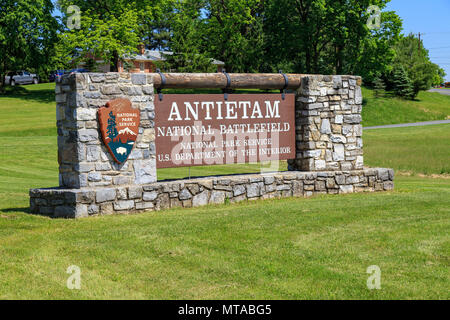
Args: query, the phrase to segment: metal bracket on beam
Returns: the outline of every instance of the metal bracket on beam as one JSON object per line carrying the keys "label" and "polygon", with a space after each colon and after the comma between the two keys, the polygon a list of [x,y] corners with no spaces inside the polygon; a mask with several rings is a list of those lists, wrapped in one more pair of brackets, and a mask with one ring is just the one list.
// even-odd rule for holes
{"label": "metal bracket on beam", "polygon": [[227,101],[228,99],[228,93],[232,92],[231,91],[230,89],[231,83],[231,79],[229,75],[224,68],[222,72],[226,77],[227,79],[227,84],[225,89],[222,89],[222,90],[224,94],[224,100]]}
{"label": "metal bracket on beam", "polygon": [[165,75],[161,72],[159,68],[155,71],[160,75],[161,79],[161,84],[159,88],[157,88],[157,92],[159,96],[159,100],[162,101],[163,99],[162,89],[163,89],[166,83],[166,79]]}
{"label": "metal bracket on beam", "polygon": [[283,73],[282,70],[279,70],[279,73],[283,75],[285,81],[285,85],[284,85],[283,89],[280,90],[280,91],[282,94],[282,99],[285,100],[285,98],[286,90],[289,85],[289,80],[286,74]]}

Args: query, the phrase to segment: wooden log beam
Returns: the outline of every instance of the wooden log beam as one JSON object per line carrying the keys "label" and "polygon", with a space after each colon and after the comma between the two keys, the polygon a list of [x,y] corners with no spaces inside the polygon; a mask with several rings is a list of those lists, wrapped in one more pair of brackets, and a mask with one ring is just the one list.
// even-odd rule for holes
{"label": "wooden log beam", "polygon": [[[184,88],[188,89],[193,88],[201,88],[203,89],[212,88],[224,89],[227,85],[227,79],[225,74],[221,73],[164,73],[166,80],[165,88]],[[230,89],[282,89],[285,85],[285,80],[282,74],[277,73],[257,74],[229,73],[231,81]],[[289,80],[288,89],[295,89],[300,87],[301,83],[302,74],[287,74],[288,80]],[[154,88],[161,88],[161,76],[157,73],[150,73],[153,77]]]}

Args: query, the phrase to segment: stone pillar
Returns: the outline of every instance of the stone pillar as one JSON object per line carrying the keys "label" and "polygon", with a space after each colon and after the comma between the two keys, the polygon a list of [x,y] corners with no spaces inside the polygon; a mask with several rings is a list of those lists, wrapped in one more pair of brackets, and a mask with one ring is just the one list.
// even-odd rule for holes
{"label": "stone pillar", "polygon": [[302,84],[296,93],[296,140],[297,154],[296,159],[289,160],[289,170],[312,171],[346,171],[363,169],[363,152],[361,116],[362,105],[361,78],[353,76],[333,76],[311,75],[302,78]]}
{"label": "stone pillar", "polygon": [[[56,85],[58,143],[59,185],[63,188],[75,188],[116,186],[134,184],[145,184],[156,182],[156,162],[154,128],[154,93],[151,75],[146,74],[110,73],[105,74],[86,73],[82,74],[76,74],[63,78],[62,82]],[[132,103],[132,107],[140,110],[140,117],[139,134],[134,148],[127,161],[121,165],[115,163],[103,143],[101,138],[97,118],[97,109],[115,98],[128,98]]]}

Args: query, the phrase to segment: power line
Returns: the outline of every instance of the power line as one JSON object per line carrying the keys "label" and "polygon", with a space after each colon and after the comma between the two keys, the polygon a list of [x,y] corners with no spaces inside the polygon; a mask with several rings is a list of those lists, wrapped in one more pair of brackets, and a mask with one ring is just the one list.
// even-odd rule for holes
{"label": "power line", "polygon": [[423,35],[432,34],[450,34],[450,31],[443,31],[441,32],[430,32],[422,33]]}
{"label": "power line", "polygon": [[428,48],[428,50],[444,49],[450,49],[450,47],[438,47],[434,48]]}

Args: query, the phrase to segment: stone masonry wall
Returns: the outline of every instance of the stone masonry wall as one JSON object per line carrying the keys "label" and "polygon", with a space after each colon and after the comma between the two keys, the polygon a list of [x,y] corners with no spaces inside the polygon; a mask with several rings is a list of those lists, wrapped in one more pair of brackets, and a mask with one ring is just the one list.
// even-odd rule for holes
{"label": "stone masonry wall", "polygon": [[[58,155],[60,183],[60,187],[67,188],[102,187],[135,184],[147,184],[156,181],[156,167],[154,135],[154,92],[151,75],[145,74],[113,73],[100,74],[85,73],[63,77],[62,81],[56,85],[58,144]],[[120,166],[114,162],[111,156],[102,142],[97,116],[97,110],[109,101],[119,97],[128,98],[132,102],[132,106],[139,109],[141,118],[138,137],[135,147],[126,162]]]}
{"label": "stone masonry wall", "polygon": [[101,215],[158,210],[181,207],[195,207],[210,204],[219,204],[249,200],[291,197],[306,197],[322,194],[338,194],[358,192],[387,191],[393,189],[393,183],[394,173],[392,169],[378,169],[371,169],[348,171],[298,172],[294,171],[282,172],[271,175],[252,174],[202,178],[195,179],[159,182],[146,185],[120,186],[74,189],[30,189],[30,209],[33,213],[55,217],[73,218],[86,217],[92,215]]}
{"label": "stone masonry wall", "polygon": [[302,86],[297,90],[296,107],[296,135],[297,155],[295,160],[289,160],[289,170],[315,171],[328,170],[359,170],[363,168],[363,150],[361,116],[362,102],[361,85],[361,78],[353,76],[329,76],[314,75],[302,77]]}

